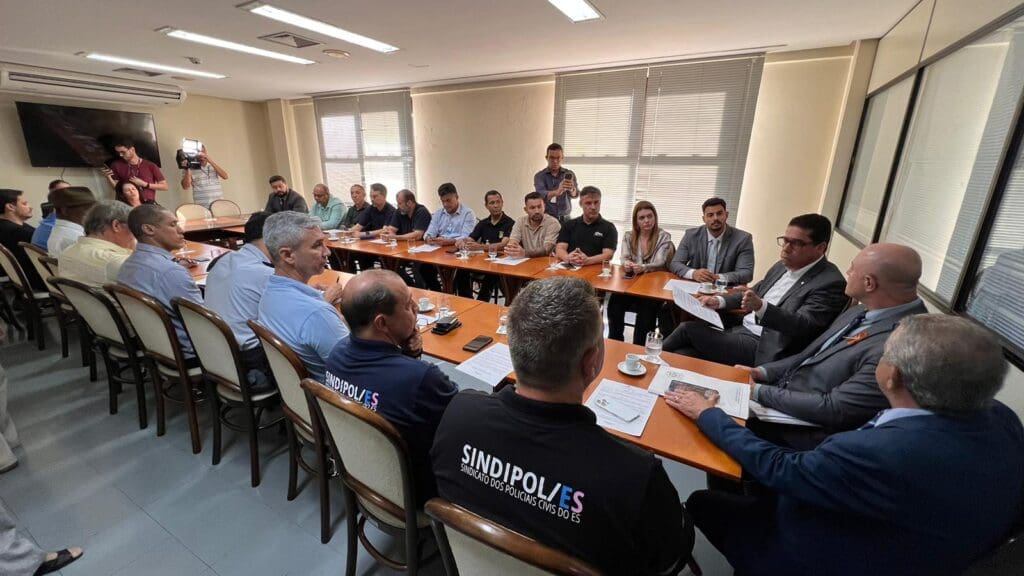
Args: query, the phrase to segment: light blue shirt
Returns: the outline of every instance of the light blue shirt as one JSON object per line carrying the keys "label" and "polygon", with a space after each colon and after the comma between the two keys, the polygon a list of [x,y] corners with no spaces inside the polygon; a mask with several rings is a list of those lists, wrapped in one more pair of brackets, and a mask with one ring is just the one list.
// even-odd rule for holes
{"label": "light blue shirt", "polygon": [[53,229],[54,224],[56,220],[56,211],[54,210],[40,222],[40,225],[35,230],[30,242],[46,251],[49,237]]}
{"label": "light blue shirt", "polygon": [[138,243],[134,252],[123,262],[117,277],[118,282],[150,296],[160,302],[171,317],[182,349],[186,357],[194,357],[193,346],[180,320],[175,313],[171,304],[172,299],[179,297],[203,305],[203,297],[188,270],[173,260],[173,255],[162,248],[148,244]]}
{"label": "light blue shirt", "polygon": [[346,208],[342,202],[336,197],[330,195],[326,207],[322,206],[314,200],[310,214],[320,219],[322,223],[321,227],[323,230],[340,229],[342,220],[346,213]]}
{"label": "light blue shirt", "polygon": [[258,321],[290,346],[302,360],[312,378],[324,383],[327,359],[335,345],[349,334],[349,330],[342,320],[340,314],[326,301],[318,290],[293,279],[278,275],[269,277],[259,305]]}
{"label": "light blue shirt", "polygon": [[469,237],[477,222],[474,212],[470,209],[460,204],[459,208],[454,214],[450,214],[442,207],[435,212],[424,236],[433,238],[440,238],[455,239]]}
{"label": "light blue shirt", "polygon": [[206,279],[206,307],[217,313],[229,325],[242,350],[254,348],[260,344],[258,338],[248,326],[247,321],[256,319],[259,311],[259,304],[266,285],[269,278],[274,275],[274,270],[265,254],[253,244],[245,244],[237,252],[230,252],[219,259]]}
{"label": "light blue shirt", "polygon": [[919,408],[893,408],[884,410],[877,415],[872,421],[874,427],[880,426],[888,422],[902,418],[909,417],[929,415],[934,414],[931,411]]}

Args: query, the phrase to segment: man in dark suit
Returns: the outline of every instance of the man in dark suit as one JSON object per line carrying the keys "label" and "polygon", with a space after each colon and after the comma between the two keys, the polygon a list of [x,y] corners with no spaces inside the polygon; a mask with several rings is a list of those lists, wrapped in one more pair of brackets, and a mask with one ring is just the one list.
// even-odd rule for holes
{"label": "man in dark suit", "polygon": [[702,204],[704,226],[692,228],[686,231],[671,262],[668,267],[670,271],[683,278],[701,282],[714,282],[723,276],[729,284],[743,284],[752,281],[755,261],[751,234],[727,225],[728,213],[726,203],[722,198],[712,197]]}
{"label": "man in dark suit", "polygon": [[921,270],[921,258],[912,248],[896,244],[873,244],[863,249],[852,261],[847,274],[846,294],[859,303],[840,315],[825,332],[798,354],[751,369],[754,384],[752,400],[821,427],[814,427],[771,424],[752,419],[749,423],[750,429],[767,440],[800,449],[811,449],[831,433],[855,429],[889,404],[876,385],[874,372],[884,349],[885,342],[897,325],[908,316],[928,312],[916,292]]}
{"label": "man in dark suit", "polygon": [[965,318],[935,314],[906,317],[886,343],[885,353],[876,371],[877,383],[892,407],[858,430],[833,435],[813,451],[795,452],[762,440],[714,407],[717,397],[707,399],[690,392],[667,392],[665,401],[693,420],[701,431],[773,493],[755,497],[706,490],[694,492],[685,505],[711,543],[724,554],[738,575],[893,576],[961,574],[975,559],[997,545],[1007,534],[1024,509],[1024,430],[1016,414],[994,399],[1008,370],[999,341],[989,332]]}
{"label": "man in dark suit", "polygon": [[665,350],[725,364],[753,365],[768,362],[798,352],[825,329],[847,304],[848,300],[844,294],[845,281],[841,272],[825,257],[831,234],[831,224],[827,217],[816,214],[805,214],[791,219],[784,235],[777,238],[781,248],[781,259],[769,269],[764,279],[748,290],[723,296],[701,296],[704,306],[724,311],[740,309],[747,311],[741,322],[736,314],[723,314],[723,322],[728,329],[720,331],[699,320],[684,322],[662,343]]}

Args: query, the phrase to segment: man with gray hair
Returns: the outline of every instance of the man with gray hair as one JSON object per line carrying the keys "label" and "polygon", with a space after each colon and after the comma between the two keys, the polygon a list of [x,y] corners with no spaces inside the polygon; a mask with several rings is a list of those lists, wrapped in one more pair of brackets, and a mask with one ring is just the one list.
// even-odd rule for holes
{"label": "man with gray hair", "polygon": [[585,389],[600,375],[604,360],[603,324],[599,302],[591,285],[580,278],[558,277],[532,281],[515,299],[509,311],[508,341],[518,383],[490,396],[465,390],[454,397],[438,428],[431,453],[439,496],[519,533],[584,560],[607,574],[676,574],[689,559],[694,536],[692,524],[685,522],[678,496],[658,458],[615,437],[597,425],[595,414],[581,404]]}
{"label": "man with gray hair", "polygon": [[319,219],[304,213],[286,211],[273,214],[264,222],[263,239],[274,268],[274,275],[269,278],[258,308],[258,322],[280,338],[292,348],[304,363],[311,377],[319,381],[324,382],[326,361],[335,345],[350,333],[334,305],[341,293],[340,283],[327,287],[323,292],[308,284],[311,278],[323,272],[329,253]]}
{"label": "man with gray hair", "polygon": [[59,261],[59,272],[61,276],[97,286],[117,281],[118,274],[122,265],[132,253],[136,245],[136,240],[129,227],[128,223],[131,207],[122,202],[114,200],[98,202],[86,213],[83,222],[85,235],[63,252]]}
{"label": "man with gray hair", "polygon": [[339,393],[360,403],[382,416],[395,426],[407,443],[412,462],[416,501],[419,505],[436,495],[436,486],[430,465],[429,452],[437,426],[445,410],[458,388],[436,365],[418,359],[422,348],[422,341],[417,325],[417,303],[412,293],[397,273],[383,270],[367,270],[348,282],[342,295],[341,309],[352,333],[335,347],[327,361],[325,384]]}
{"label": "man with gray hair", "polygon": [[686,506],[710,542],[724,554],[738,574],[837,575],[896,575],[961,574],[976,558],[1000,544],[1024,510],[1024,433],[1019,419],[1008,407],[994,400],[1008,370],[1000,343],[991,333],[963,317],[933,314],[905,317],[890,337],[875,372],[878,386],[891,406],[858,430],[832,435],[812,451],[797,452],[763,441],[716,407],[717,395],[708,398],[689,392],[667,392],[666,402],[696,422],[699,429],[773,494],[755,497],[700,490],[691,495]]}

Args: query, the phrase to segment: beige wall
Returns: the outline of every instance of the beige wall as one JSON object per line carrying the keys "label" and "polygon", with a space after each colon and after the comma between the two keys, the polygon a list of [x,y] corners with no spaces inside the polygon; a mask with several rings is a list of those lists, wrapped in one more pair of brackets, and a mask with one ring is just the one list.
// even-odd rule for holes
{"label": "beige wall", "polygon": [[[269,135],[264,104],[198,96],[190,96],[183,105],[175,107],[145,108],[121,106],[100,103],[48,100],[57,104],[153,113],[163,170],[170,190],[157,193],[158,202],[170,208],[191,200],[191,195],[183,192],[180,185],[180,171],[174,166],[175,153],[184,137],[201,139],[207,146],[210,156],[229,173],[230,179],[223,184],[226,197],[235,201],[246,211],[262,207],[267,189],[265,173],[271,165]],[[24,190],[35,207],[45,201],[47,183],[61,176],[62,168],[31,168],[14,101],[48,101],[44,99],[0,93],[0,186]],[[74,184],[87,186],[104,197],[113,197],[113,192],[102,178],[92,169],[70,168],[63,171],[63,178]]]}
{"label": "beige wall", "polygon": [[756,265],[754,277],[759,278],[778,258],[779,249],[772,240],[783,232],[789,219],[798,214],[818,211],[826,185],[849,82],[848,77],[854,62],[852,46],[833,49],[770,54],[766,59],[753,126],[736,225],[755,237]]}
{"label": "beige wall", "polygon": [[448,86],[413,91],[413,120],[415,139],[418,199],[432,210],[440,206],[436,191],[439,184],[451,181],[458,188],[462,201],[481,217],[486,214],[483,197],[487,190],[496,189],[503,193],[507,203],[506,211],[515,216],[521,215],[522,196],[532,190],[533,175],[545,166],[544,156],[546,147],[551,142],[554,110],[554,79],[549,77],[467,86]]}

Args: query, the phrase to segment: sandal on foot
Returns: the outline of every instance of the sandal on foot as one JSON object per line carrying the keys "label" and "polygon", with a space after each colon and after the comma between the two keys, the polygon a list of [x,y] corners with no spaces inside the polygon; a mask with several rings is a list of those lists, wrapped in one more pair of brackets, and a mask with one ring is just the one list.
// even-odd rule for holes
{"label": "sandal on foot", "polygon": [[73,556],[69,549],[64,549],[57,552],[56,558],[44,561],[34,573],[34,576],[38,576],[51,573],[59,570],[70,564],[80,558],[84,553],[84,551],[77,556]]}

